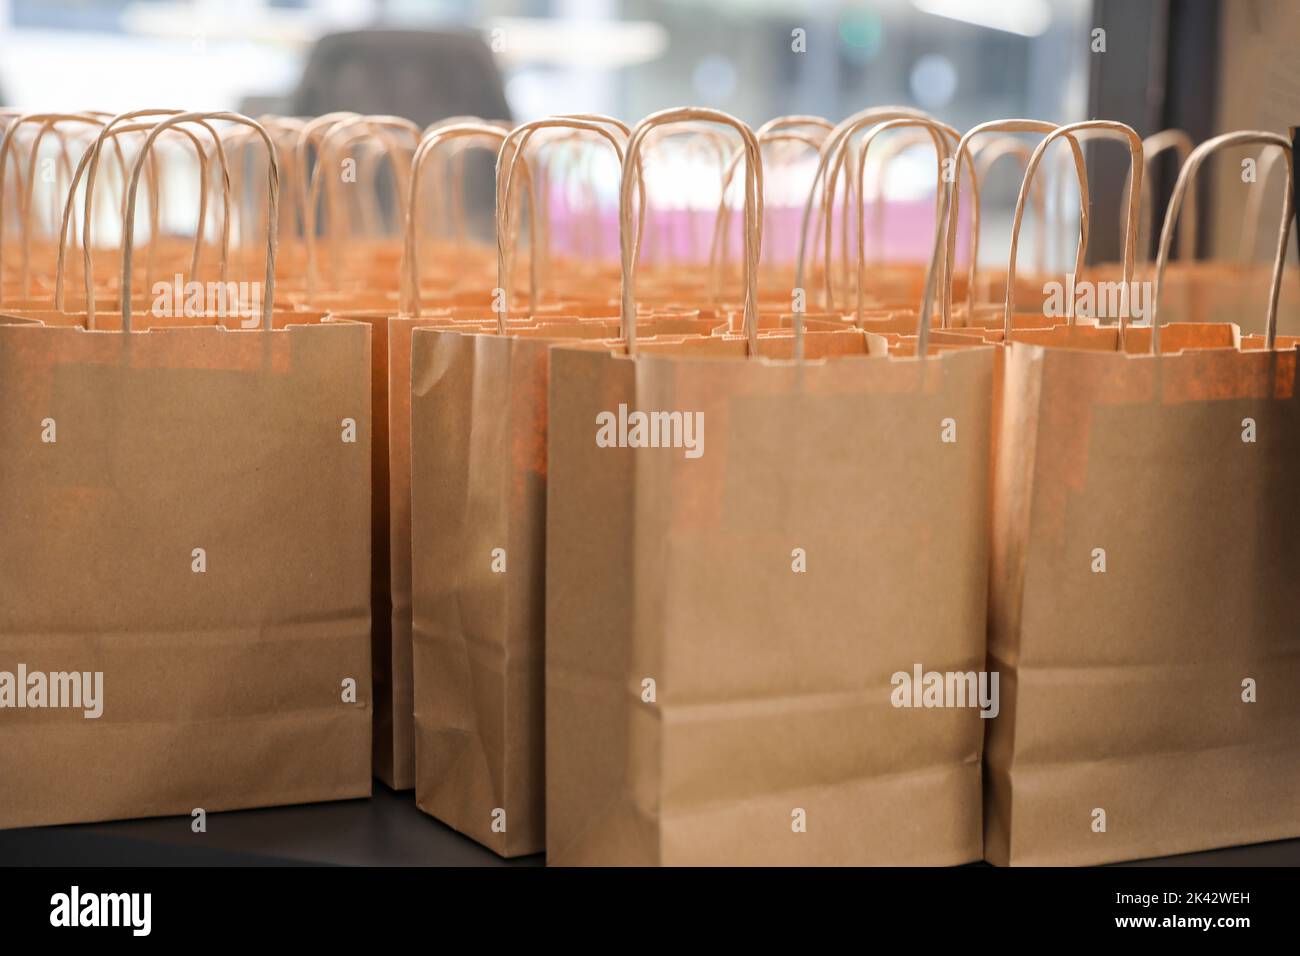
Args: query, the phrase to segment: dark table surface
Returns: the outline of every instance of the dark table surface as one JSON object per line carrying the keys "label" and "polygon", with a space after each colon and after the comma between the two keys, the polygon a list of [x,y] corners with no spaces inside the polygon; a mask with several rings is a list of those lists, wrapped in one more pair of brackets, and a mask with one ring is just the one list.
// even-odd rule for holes
{"label": "dark table surface", "polygon": [[[174,817],[95,824],[0,831],[0,865],[36,866],[263,865],[449,866],[543,865],[541,854],[506,861],[416,809],[412,792],[397,793],[376,782],[373,796],[366,800],[209,814],[206,833],[193,833],[190,817]],[[1300,866],[1299,839],[1140,861],[1125,865],[1220,866]]]}
{"label": "dark table surface", "polygon": [[209,865],[483,866],[544,864],[542,855],[507,861],[416,809],[412,791],[395,792],[376,781],[371,799],[208,814],[206,833],[192,833],[190,817],[168,817],[107,823],[0,831],[0,865],[96,866]]}

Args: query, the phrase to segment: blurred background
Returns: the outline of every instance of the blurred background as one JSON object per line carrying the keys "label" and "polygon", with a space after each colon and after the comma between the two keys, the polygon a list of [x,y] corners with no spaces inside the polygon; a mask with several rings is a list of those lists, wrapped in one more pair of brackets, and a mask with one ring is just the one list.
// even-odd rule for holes
{"label": "blurred background", "polygon": [[[427,124],[444,98],[423,84],[429,79],[458,84],[415,56],[420,46],[389,37],[389,47],[354,36],[355,50],[335,49],[355,75],[331,77],[333,89],[305,89],[310,60],[322,36],[366,29],[394,31],[473,31],[489,45],[512,117],[524,120],[556,112],[593,111],[633,117],[688,102],[724,109],[755,125],[776,114],[802,112],[838,117],[876,102],[915,103],[962,128],[988,116],[1029,115],[1064,121],[1083,117],[1087,107],[1091,0],[882,0],[848,3],[819,0],[96,0],[6,0],[0,3],[0,80],[8,102],[32,108],[65,107],[93,88],[104,110],[129,109],[152,97],[215,108],[287,112],[289,104],[323,94],[337,97],[332,107],[400,114]],[[459,113],[475,113],[469,94]]]}
{"label": "blurred background", "polygon": [[[989,118],[1020,116],[1065,123],[1095,116],[1123,120],[1145,135],[1174,125],[1199,140],[1221,130],[1254,127],[1283,130],[1300,116],[1300,11],[1283,0],[915,0],[206,0],[0,0],[0,103],[31,110],[91,108],[113,112],[149,105],[303,115],[339,110],[400,115],[422,124],[464,114],[521,121],[552,113],[586,111],[611,114],[631,122],[657,109],[691,103],[723,109],[756,126],[775,115],[806,112],[836,120],[871,104],[917,105],[962,130]],[[917,148],[893,163],[882,192],[903,203],[933,194],[933,154]],[[1113,215],[1123,188],[1125,160],[1111,143],[1090,164],[1095,206]],[[999,249],[1020,175],[1007,167],[988,183],[990,249]],[[1230,211],[1237,203],[1229,168],[1199,207],[1203,219]],[[1118,258],[1118,218],[1098,219],[1090,259]],[[1224,230],[1201,229],[1202,252],[1236,248],[1235,217],[1224,214]],[[1155,168],[1154,196],[1167,195],[1173,180],[1173,159]],[[1104,50],[1096,50],[1096,30],[1104,30]]]}

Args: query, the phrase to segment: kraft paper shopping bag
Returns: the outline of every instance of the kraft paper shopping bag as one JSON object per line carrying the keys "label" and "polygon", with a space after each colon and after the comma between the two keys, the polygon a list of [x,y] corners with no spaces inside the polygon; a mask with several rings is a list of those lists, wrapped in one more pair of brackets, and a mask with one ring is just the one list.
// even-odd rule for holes
{"label": "kraft paper shopping bag", "polygon": [[[130,311],[132,202],[128,206],[121,280],[123,308],[115,329],[25,322],[0,324],[0,519],[7,541],[0,553],[0,765],[16,784],[0,791],[0,824],[7,827],[220,810],[366,796],[370,788],[369,617],[369,342],[361,324],[273,324],[276,170],[273,162],[265,295],[258,328],[147,325]],[[181,122],[253,122],[231,113],[173,115],[154,126],[132,168],[131,199],[149,150],[158,135]]]}
{"label": "kraft paper shopping bag", "polygon": [[413,159],[409,187],[402,270],[402,307],[396,315],[382,312],[349,312],[346,316],[370,324],[379,345],[374,367],[376,404],[382,400],[384,429],[377,429],[374,463],[377,492],[374,499],[376,530],[375,599],[389,619],[376,622],[373,655],[376,706],[375,739],[375,774],[395,790],[415,787],[414,695],[411,656],[411,331],[422,325],[488,331],[498,322],[487,310],[496,276],[486,279],[488,263],[495,258],[489,248],[458,247],[454,265],[461,270],[460,283],[482,275],[482,288],[474,301],[479,308],[463,309],[467,301],[461,284],[440,289],[422,278],[421,203],[425,170],[450,146],[497,150],[508,131],[482,123],[441,125],[424,136]]}
{"label": "kraft paper shopping bag", "polygon": [[[1281,351],[1272,335],[1292,203],[1288,191],[1275,263],[1266,348],[1227,347],[1172,351],[1157,316],[1145,334],[1149,354],[1135,354],[1119,341],[1110,353],[1012,342],[1006,356],[994,493],[989,664],[1002,674],[1003,712],[990,723],[987,752],[986,856],[991,862],[1035,865],[1100,863],[1294,836],[1300,831],[1294,796],[1300,789],[1300,698],[1289,691],[1300,681],[1295,630],[1286,597],[1299,564],[1300,513],[1293,502],[1300,451],[1300,405],[1295,397],[1295,344]],[[1178,209],[1201,162],[1216,149],[1240,143],[1285,144],[1280,136],[1248,132],[1227,134],[1199,146],[1184,165],[1165,221],[1156,268],[1156,299]]]}
{"label": "kraft paper shopping bag", "polygon": [[[932,674],[977,693],[984,653],[992,349],[968,349],[917,360],[869,355],[870,336],[858,330],[806,334],[798,354],[791,338],[761,338],[755,331],[756,272],[747,269],[747,336],[637,345],[629,237],[624,236],[624,351],[553,347],[548,401],[546,694],[547,852],[551,864],[901,864],[966,862],[981,855],[979,772],[983,728],[978,706],[927,706],[909,691]],[[624,203],[637,149],[646,129],[678,118],[670,112],[649,117],[634,131],[625,166]],[[760,191],[756,144],[736,120],[714,113],[747,140],[750,196]],[[747,265],[759,260],[752,197],[747,209]],[[928,331],[931,294],[917,324]]]}
{"label": "kraft paper shopping bag", "polygon": [[[420,808],[507,857],[543,849],[544,821],[542,707],[545,568],[546,393],[550,342],[570,338],[596,342],[614,333],[614,324],[599,319],[535,314],[512,320],[507,296],[491,333],[445,327],[415,329],[411,334],[410,478],[411,612],[414,682],[416,793]],[[623,131],[590,119],[553,118],[519,126],[502,144],[498,165],[498,290],[511,290],[511,171],[535,132],[582,129],[622,159]],[[687,315],[643,318],[646,332],[707,335],[719,324],[711,319]],[[530,307],[541,300],[534,281],[528,281]]]}

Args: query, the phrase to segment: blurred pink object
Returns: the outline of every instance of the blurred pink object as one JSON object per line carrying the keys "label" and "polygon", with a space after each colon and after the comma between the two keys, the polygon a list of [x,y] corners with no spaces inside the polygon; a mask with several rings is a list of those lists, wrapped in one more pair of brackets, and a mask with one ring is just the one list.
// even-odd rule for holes
{"label": "blurred pink object", "polygon": [[[868,262],[927,262],[933,244],[934,206],[932,198],[883,204],[883,229],[873,223],[871,209],[866,214],[866,257]],[[642,261],[649,264],[708,262],[717,214],[714,210],[651,209],[647,214],[646,236],[643,242]],[[619,255],[616,211],[600,210],[595,216],[590,209],[573,208],[559,192],[551,197],[549,216],[552,255],[615,260]],[[797,255],[802,208],[768,206],[764,209],[763,263],[792,263]],[[730,211],[726,247],[728,259],[734,262],[741,251],[740,217],[736,211]],[[959,210],[958,261],[962,262],[967,250],[967,206]],[[839,254],[841,226],[837,215],[833,223],[833,249]],[[812,234],[817,223],[815,216],[809,228],[809,249],[821,249]]]}

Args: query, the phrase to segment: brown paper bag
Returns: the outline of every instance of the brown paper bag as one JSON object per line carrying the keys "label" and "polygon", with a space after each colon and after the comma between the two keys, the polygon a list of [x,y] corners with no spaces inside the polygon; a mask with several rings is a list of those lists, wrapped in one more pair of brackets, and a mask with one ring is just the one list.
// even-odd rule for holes
{"label": "brown paper bag", "polygon": [[[373,514],[375,525],[374,600],[376,604],[373,649],[375,706],[375,774],[393,789],[410,789],[415,785],[413,681],[411,659],[411,524],[410,509],[411,333],[417,327],[428,326],[487,331],[496,325],[495,316],[488,320],[487,307],[491,300],[488,281],[479,295],[480,307],[463,314],[458,308],[464,297],[449,289],[430,301],[421,278],[422,255],[419,228],[424,168],[448,145],[469,144],[471,148],[497,148],[507,132],[489,124],[469,123],[438,127],[423,138],[411,164],[403,266],[403,306],[397,315],[369,312],[346,312],[346,316],[371,325],[376,342],[374,400],[383,409],[375,416],[385,424],[375,432]],[[457,262],[468,272],[481,273],[491,255],[488,249],[459,249]]]}
{"label": "brown paper bag", "polygon": [[[301,168],[296,193],[303,220],[303,269],[306,280],[300,292],[302,308],[308,303],[325,303],[331,307],[330,320],[361,321],[371,328],[371,390],[374,427],[371,452],[371,544],[372,674],[374,699],[373,744],[374,774],[394,789],[410,788],[413,778],[408,736],[409,721],[395,720],[391,639],[390,558],[389,324],[393,309],[382,304],[395,296],[402,270],[394,269],[380,281],[372,281],[364,291],[346,287],[334,270],[340,258],[338,234],[346,224],[345,208],[332,181],[324,190],[326,222],[332,232],[325,255],[318,250],[316,216],[324,170],[333,170],[338,159],[328,151],[342,142],[378,141],[391,167],[396,195],[403,211],[412,191],[413,161],[377,121],[385,118],[329,114],[307,122],[298,133],[293,154]],[[378,279],[386,271],[373,264],[373,256],[364,256],[362,266]],[[307,151],[313,145],[319,153],[312,174],[306,173]],[[321,271],[330,277],[329,290],[322,290]],[[412,134],[405,121],[398,121],[402,130]],[[322,270],[321,258],[328,259],[328,268]]]}
{"label": "brown paper bag", "polygon": [[[416,794],[420,808],[507,857],[540,851],[544,837],[542,704],[546,411],[549,343],[554,339],[583,338],[594,342],[613,333],[614,327],[597,319],[530,316],[517,325],[510,320],[508,297],[493,334],[474,334],[449,328],[417,329],[411,336],[410,575],[415,696]],[[579,128],[604,139],[622,159],[623,131],[599,118],[542,120],[516,128],[503,144],[498,165],[498,289],[510,289],[510,187],[513,165],[537,129]],[[646,330],[707,335],[718,322],[684,315],[643,321]],[[539,300],[534,282],[528,282],[530,307]]]}
{"label": "brown paper bag", "polygon": [[[7,541],[0,553],[0,765],[18,785],[0,791],[0,826],[8,827],[208,811],[366,796],[370,790],[368,515],[369,438],[368,337],[361,324],[299,324],[273,330],[274,231],[271,227],[261,328],[154,327],[145,332],[124,307],[119,330],[17,323],[0,325],[0,519]],[[216,119],[256,125],[235,113],[190,113],[160,122],[150,136],[181,122]],[[130,302],[132,202],[122,272],[123,302]],[[133,168],[132,195],[148,144]]]}
{"label": "brown paper bag", "polygon": [[[1300,830],[1295,794],[1300,791],[1300,697],[1291,692],[1300,680],[1294,615],[1286,600],[1297,570],[1300,515],[1293,500],[1300,454],[1300,404],[1295,393],[1296,352],[1228,347],[1169,353],[1157,324],[1149,335],[1153,355],[1091,352],[1014,342],[1008,346],[994,497],[990,664],[1002,674],[1003,712],[990,723],[986,759],[986,857],[997,864],[1089,864],[1297,836]],[[1167,214],[1156,271],[1156,302],[1180,203],[1203,159],[1220,146],[1259,141],[1287,147],[1275,134],[1233,133],[1203,143],[1183,167]],[[1268,320],[1270,347],[1291,208],[1288,189]]]}
{"label": "brown paper bag", "polygon": [[[895,707],[892,699],[918,666],[925,671],[976,674],[984,660],[991,349],[967,349],[927,359],[898,361],[868,355],[869,336],[857,331],[806,334],[800,362],[770,360],[796,354],[792,339],[757,337],[755,271],[747,271],[747,336],[738,341],[713,338],[645,348],[626,320],[627,354],[553,347],[548,442],[546,709],[548,861],[555,864],[822,864],[961,863],[981,855],[979,770],[983,725],[976,709]],[[641,411],[681,415],[678,447],[601,447],[600,427]],[[753,134],[724,114],[708,114],[742,132],[748,147],[747,215],[762,187]],[[627,148],[631,159],[647,129],[679,117],[671,111],[643,120]],[[703,415],[702,445],[686,446],[685,421]],[[634,316],[634,289],[625,277],[623,315]],[[746,263],[757,263],[756,229],[747,231]],[[945,423],[960,429],[957,442],[943,441]]]}

